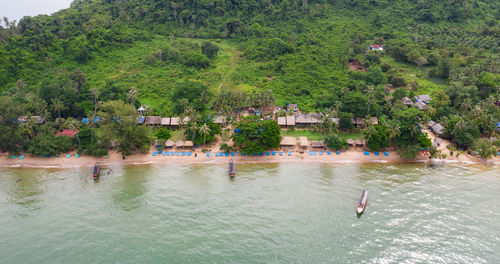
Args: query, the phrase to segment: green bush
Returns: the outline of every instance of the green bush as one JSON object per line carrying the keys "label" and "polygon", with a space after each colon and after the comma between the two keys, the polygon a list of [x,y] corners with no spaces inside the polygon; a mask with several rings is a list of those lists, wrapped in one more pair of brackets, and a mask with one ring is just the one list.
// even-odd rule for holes
{"label": "green bush", "polygon": [[348,146],[347,141],[336,134],[332,134],[328,136],[324,139],[324,141],[325,145],[329,148],[338,150],[346,148]]}

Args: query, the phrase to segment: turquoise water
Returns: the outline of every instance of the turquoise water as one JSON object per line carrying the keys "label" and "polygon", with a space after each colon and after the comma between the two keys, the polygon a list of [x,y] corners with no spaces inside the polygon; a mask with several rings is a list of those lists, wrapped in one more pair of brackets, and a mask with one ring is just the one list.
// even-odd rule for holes
{"label": "turquoise water", "polygon": [[[500,263],[500,168],[492,166],[428,165],[377,165],[255,164],[250,165],[237,165],[237,177],[233,180],[227,178],[227,166],[205,165],[142,166],[104,168],[101,179],[96,183],[91,179],[90,168],[64,170],[0,169],[0,263],[370,263]],[[363,188],[369,190],[367,210],[359,219],[355,214],[355,205]]]}

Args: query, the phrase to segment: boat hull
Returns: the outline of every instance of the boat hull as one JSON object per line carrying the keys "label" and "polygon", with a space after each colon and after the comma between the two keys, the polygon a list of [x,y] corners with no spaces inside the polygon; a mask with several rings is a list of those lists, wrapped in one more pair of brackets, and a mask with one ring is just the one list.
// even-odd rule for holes
{"label": "boat hull", "polygon": [[365,190],[364,189],[359,200],[356,206],[356,212],[358,215],[362,214],[365,210],[367,202],[367,196],[368,192]]}

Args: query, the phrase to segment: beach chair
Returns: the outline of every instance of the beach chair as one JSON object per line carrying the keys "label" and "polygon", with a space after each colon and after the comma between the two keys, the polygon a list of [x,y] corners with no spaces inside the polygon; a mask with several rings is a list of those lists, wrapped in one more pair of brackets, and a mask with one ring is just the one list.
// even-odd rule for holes
{"label": "beach chair", "polygon": [[279,152],[279,155],[282,156],[283,156],[283,152]]}
{"label": "beach chair", "polygon": [[192,155],[192,152],[188,152],[187,155],[190,156]]}
{"label": "beach chair", "polygon": [[232,152],[230,153],[231,157],[234,157],[236,155],[234,154],[236,153]]}
{"label": "beach chair", "polygon": [[163,151],[162,150],[158,150],[158,154],[162,154]]}
{"label": "beach chair", "polygon": [[379,152],[374,152],[375,157],[376,156],[379,156]]}
{"label": "beach chair", "polygon": [[181,156],[186,156],[186,152],[181,152]]}
{"label": "beach chair", "polygon": [[73,155],[68,154],[66,157],[67,158],[69,158]]}
{"label": "beach chair", "polygon": [[262,152],[258,154],[261,156],[263,156],[265,154]]}
{"label": "beach chair", "polygon": [[365,151],[364,150],[364,155],[365,155],[369,156],[369,152]]}
{"label": "beach chair", "polygon": [[175,155],[178,156],[179,156],[179,152],[175,152]]}
{"label": "beach chair", "polygon": [[219,157],[223,157],[224,155],[223,151],[222,153],[221,151],[219,154]]}
{"label": "beach chair", "polygon": [[175,152],[171,152],[170,154],[171,156],[175,156]]}
{"label": "beach chair", "polygon": [[319,155],[323,155],[323,151],[321,151],[320,150]]}
{"label": "beach chair", "polygon": [[270,154],[270,152],[266,152],[266,156],[269,156]]}
{"label": "beach chair", "polygon": [[331,152],[329,151],[325,152],[328,154],[326,155],[331,155]]}
{"label": "beach chair", "polygon": [[229,153],[227,152],[225,152],[224,156],[227,157],[229,156]]}
{"label": "beach chair", "polygon": [[276,154],[276,152],[274,151],[272,151],[272,155],[275,156]]}
{"label": "beach chair", "polygon": [[245,156],[245,153],[241,153],[241,156]]}
{"label": "beach chair", "polygon": [[10,158],[12,159],[16,159],[17,157],[17,155],[14,155]]}
{"label": "beach chair", "polygon": [[215,154],[215,157],[218,157],[219,155],[219,153],[217,151]]}
{"label": "beach chair", "polygon": [[291,156],[292,154],[292,152],[290,151],[288,151],[288,156]]}
{"label": "beach chair", "polygon": [[338,150],[336,150],[336,154],[339,155],[340,155],[340,151]]}
{"label": "beach chair", "polygon": [[207,154],[206,152],[206,157],[210,157],[210,152],[208,152]]}
{"label": "beach chair", "polygon": [[81,155],[77,154],[76,153],[75,158],[79,158],[80,156]]}
{"label": "beach chair", "polygon": [[21,157],[20,155],[18,159],[23,159],[24,157],[24,155],[21,155]]}
{"label": "beach chair", "polygon": [[157,154],[157,152],[153,152],[152,155],[152,156],[156,156]]}
{"label": "beach chair", "polygon": [[162,156],[167,156],[165,155],[169,152],[164,152],[163,151]]}
{"label": "beach chair", "polygon": [[386,152],[384,152],[385,157],[386,156],[388,156],[390,155]]}

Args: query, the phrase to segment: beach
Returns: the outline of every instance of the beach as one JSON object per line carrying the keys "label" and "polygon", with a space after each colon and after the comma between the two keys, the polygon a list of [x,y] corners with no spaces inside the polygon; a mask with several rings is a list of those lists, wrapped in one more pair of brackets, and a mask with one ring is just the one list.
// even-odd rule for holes
{"label": "beach", "polygon": [[[143,154],[134,154],[123,159],[121,153],[115,152],[110,152],[109,157],[103,157],[99,158],[90,156],[83,156],[76,158],[74,153],[68,153],[72,156],[66,159],[67,154],[61,155],[61,157],[54,157],[48,158],[34,157],[29,154],[24,154],[24,159],[11,159],[7,153],[0,154],[0,167],[52,168],[63,168],[84,167],[93,166],[97,161],[102,165],[124,165],[149,164],[227,164],[231,158],[237,163],[330,163],[334,164],[379,163],[435,162],[452,162],[475,163],[483,162],[477,157],[465,154],[460,155],[459,157],[448,155],[446,159],[429,159],[429,157],[421,153],[414,159],[402,159],[396,151],[386,151],[389,156],[385,156],[383,152],[379,152],[378,156],[371,152],[367,156],[362,149],[350,149],[346,151],[341,151],[339,155],[334,151],[330,151],[331,155],[327,155],[327,151],[319,151],[315,150],[316,155],[311,155],[307,150],[302,153],[298,151],[291,151],[290,157],[287,150],[275,150],[275,156],[270,149],[268,156],[265,151],[262,156],[242,156],[239,152],[235,152],[235,156],[216,156],[215,153],[221,153],[221,151],[211,151],[208,158],[205,153],[198,151],[192,151],[191,156],[164,156],[161,154],[153,155],[154,150],[152,148],[149,153]],[[500,158],[496,157],[489,161],[495,163],[500,162]],[[167,150],[181,153],[189,150]],[[279,155],[279,151],[283,151],[283,156]],[[322,156],[319,152],[323,152]]]}

